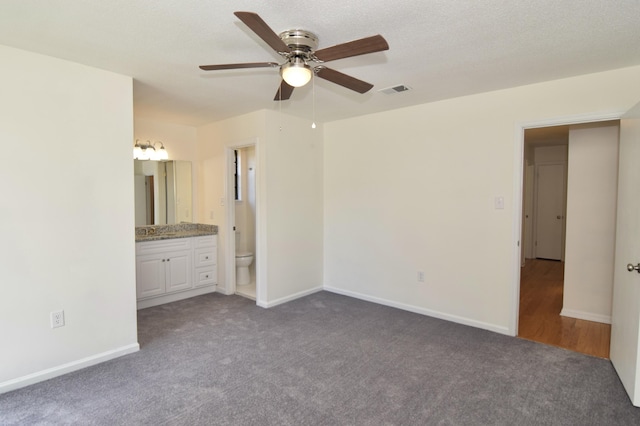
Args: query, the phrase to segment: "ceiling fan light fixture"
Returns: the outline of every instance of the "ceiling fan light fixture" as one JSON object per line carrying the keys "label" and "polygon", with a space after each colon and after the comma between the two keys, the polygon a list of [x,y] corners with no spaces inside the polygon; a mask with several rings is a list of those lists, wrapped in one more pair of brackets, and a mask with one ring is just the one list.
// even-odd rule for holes
{"label": "ceiling fan light fixture", "polygon": [[301,87],[307,84],[311,79],[313,71],[311,69],[301,58],[295,58],[294,60],[282,66],[281,71],[281,75],[286,83],[293,87]]}

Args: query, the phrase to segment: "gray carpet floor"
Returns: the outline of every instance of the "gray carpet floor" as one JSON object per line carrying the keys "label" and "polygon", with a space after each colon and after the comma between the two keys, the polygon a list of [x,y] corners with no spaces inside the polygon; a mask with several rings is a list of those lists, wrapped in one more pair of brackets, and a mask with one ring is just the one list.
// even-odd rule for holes
{"label": "gray carpet floor", "polygon": [[523,425],[640,425],[640,409],[633,407],[609,361],[329,293],[324,291],[271,309],[262,309],[243,297],[212,294],[138,311],[140,352],[12,392],[0,395],[0,425],[56,424],[107,425]]}

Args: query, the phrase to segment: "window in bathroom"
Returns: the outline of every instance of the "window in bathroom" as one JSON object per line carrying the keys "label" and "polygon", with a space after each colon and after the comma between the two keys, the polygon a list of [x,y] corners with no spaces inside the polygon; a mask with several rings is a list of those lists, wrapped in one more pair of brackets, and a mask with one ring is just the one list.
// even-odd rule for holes
{"label": "window in bathroom", "polygon": [[240,155],[238,150],[234,150],[234,196],[236,201],[241,200],[240,195],[241,191],[240,190]]}

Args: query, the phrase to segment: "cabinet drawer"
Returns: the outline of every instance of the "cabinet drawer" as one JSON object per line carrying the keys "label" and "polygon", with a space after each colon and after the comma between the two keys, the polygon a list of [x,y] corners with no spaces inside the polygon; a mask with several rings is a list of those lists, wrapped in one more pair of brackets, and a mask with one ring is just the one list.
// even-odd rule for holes
{"label": "cabinet drawer", "polygon": [[213,285],[217,283],[217,269],[215,266],[208,268],[200,268],[196,270],[194,282],[194,287],[198,287],[208,285]]}
{"label": "cabinet drawer", "polygon": [[140,242],[136,243],[136,254],[147,254],[179,250],[187,250],[191,249],[191,238],[177,238],[173,239],[156,241]]}
{"label": "cabinet drawer", "polygon": [[215,247],[211,247],[207,248],[203,248],[197,249],[195,251],[194,263],[194,267],[198,268],[199,267],[215,265],[217,258],[217,251]]}
{"label": "cabinet drawer", "polygon": [[208,236],[195,237],[193,238],[194,244],[194,248],[207,247],[211,247],[216,246],[216,235],[206,235]]}

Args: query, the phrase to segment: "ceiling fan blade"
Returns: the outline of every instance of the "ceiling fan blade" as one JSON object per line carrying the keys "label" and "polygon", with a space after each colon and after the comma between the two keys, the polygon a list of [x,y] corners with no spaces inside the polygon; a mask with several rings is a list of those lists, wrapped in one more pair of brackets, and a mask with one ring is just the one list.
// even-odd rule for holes
{"label": "ceiling fan blade", "polygon": [[287,100],[290,98],[294,88],[295,87],[291,86],[283,80],[282,80],[281,84],[278,89],[274,98],[274,101]]}
{"label": "ceiling fan blade", "polygon": [[380,35],[373,36],[349,42],[318,50],[315,53],[316,58],[325,62],[359,55],[381,51],[388,50],[389,48],[388,44],[384,38]]}
{"label": "ceiling fan blade", "polygon": [[199,66],[199,68],[206,71],[217,70],[240,69],[249,68],[274,67],[280,66],[279,64],[271,62],[261,62],[259,63],[244,63],[232,64],[210,65],[203,65]]}
{"label": "ceiling fan blade", "polygon": [[315,74],[319,77],[360,93],[365,93],[371,89],[373,85],[345,74],[329,68],[321,67]]}
{"label": "ceiling fan blade", "polygon": [[258,14],[251,12],[246,12],[238,11],[233,13],[237,17],[273,49],[277,52],[290,52],[290,49],[280,38],[262,19]]}

